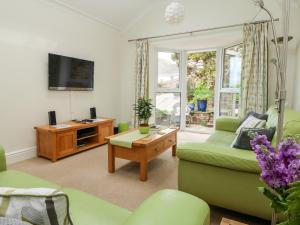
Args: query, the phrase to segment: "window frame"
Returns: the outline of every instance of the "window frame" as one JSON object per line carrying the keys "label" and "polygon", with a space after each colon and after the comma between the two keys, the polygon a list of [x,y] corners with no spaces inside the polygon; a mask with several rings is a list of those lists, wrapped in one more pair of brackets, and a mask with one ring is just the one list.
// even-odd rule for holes
{"label": "window frame", "polygon": [[[155,78],[154,83],[155,81],[154,88],[154,99],[153,101],[155,106],[154,115],[154,121],[156,121],[156,100],[157,94],[166,93],[172,93],[179,94],[180,98],[180,129],[182,129],[184,125],[183,126],[182,120],[183,120],[181,115],[184,113],[182,107],[184,104],[183,100],[184,101],[182,97],[186,91],[184,89],[185,77],[183,76],[184,72],[183,70],[184,66],[183,65],[184,63],[183,58],[185,54],[185,52],[180,50],[163,48],[156,48],[154,52],[155,52]],[[178,88],[160,88],[158,84],[158,76],[159,78],[158,69],[158,63],[159,59],[158,54],[160,52],[171,53],[175,53],[179,54],[179,83]]]}
{"label": "window frame", "polygon": [[[219,84],[218,101],[218,106],[219,104],[218,111],[218,116],[222,116],[220,115],[221,111],[221,95],[222,93],[233,94],[241,94],[241,88],[224,88],[223,85],[224,70],[225,58],[226,49],[240,45],[243,45],[243,41],[239,41],[235,42],[230,44],[231,45],[224,46],[221,50],[220,70]],[[233,117],[237,117],[239,116],[235,116]]]}

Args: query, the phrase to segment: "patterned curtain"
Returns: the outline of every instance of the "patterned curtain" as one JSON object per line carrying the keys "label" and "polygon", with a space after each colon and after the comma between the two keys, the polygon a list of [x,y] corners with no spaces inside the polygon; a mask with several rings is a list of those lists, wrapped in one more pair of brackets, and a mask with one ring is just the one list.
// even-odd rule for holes
{"label": "patterned curtain", "polygon": [[263,113],[267,110],[268,88],[268,23],[260,23],[258,24],[249,24],[244,26],[243,34],[244,38],[244,48],[243,57],[241,89],[241,97],[240,112],[240,116],[243,117],[250,111],[254,111],[258,113]]}
{"label": "patterned curtain", "polygon": [[[137,54],[136,63],[136,68],[135,87],[135,103],[137,103],[137,100],[142,97],[149,97],[149,47],[148,40],[143,40],[141,41],[137,41],[136,46],[136,56]],[[134,113],[134,117],[133,122],[135,128],[138,124],[138,121],[136,115]]]}

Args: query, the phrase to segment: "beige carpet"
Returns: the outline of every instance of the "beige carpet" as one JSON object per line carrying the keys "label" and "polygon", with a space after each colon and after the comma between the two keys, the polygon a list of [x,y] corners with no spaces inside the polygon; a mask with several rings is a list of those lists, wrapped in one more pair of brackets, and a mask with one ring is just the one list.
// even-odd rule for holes
{"label": "beige carpet", "polygon": [[[54,163],[48,160],[40,158],[35,158],[28,160],[9,166],[10,169],[21,170],[56,183],[62,186],[76,188],[94,195],[125,208],[132,210],[136,208],[144,200],[153,193],[159,190],[167,188],[177,189],[177,165],[178,161],[176,157],[172,157],[171,153],[171,149],[149,163],[148,170],[148,182],[143,182],[139,181],[139,164],[119,159],[116,160],[116,173],[110,175],[107,171],[107,145],[81,153],[64,159]],[[252,225],[261,225],[266,224],[265,222],[228,211],[216,208],[212,208],[212,225],[220,224],[221,217],[223,216],[242,221],[247,222]],[[208,135],[184,132],[180,132],[178,136],[178,142],[181,143],[191,141],[196,141],[200,142],[206,139]]]}

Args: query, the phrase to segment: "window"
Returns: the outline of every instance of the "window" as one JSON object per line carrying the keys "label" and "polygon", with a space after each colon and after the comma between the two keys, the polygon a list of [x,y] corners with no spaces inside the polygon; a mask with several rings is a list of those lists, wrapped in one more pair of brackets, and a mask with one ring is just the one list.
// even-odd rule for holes
{"label": "window", "polygon": [[164,52],[158,52],[158,88],[173,89],[178,89],[179,87],[180,66],[179,63],[180,54],[178,53]]}
{"label": "window", "polygon": [[181,55],[179,52],[175,52],[159,51],[157,54],[157,80],[155,98],[155,103],[156,107],[155,112],[155,122],[157,125],[170,126],[174,125],[176,126],[180,126],[181,104],[180,76],[180,59]]}
{"label": "window", "polygon": [[230,116],[237,117],[239,113],[240,95],[241,76],[242,64],[242,54],[243,48],[242,43],[238,45],[233,46],[224,49],[223,64],[223,70],[221,82],[220,95],[220,115]]}

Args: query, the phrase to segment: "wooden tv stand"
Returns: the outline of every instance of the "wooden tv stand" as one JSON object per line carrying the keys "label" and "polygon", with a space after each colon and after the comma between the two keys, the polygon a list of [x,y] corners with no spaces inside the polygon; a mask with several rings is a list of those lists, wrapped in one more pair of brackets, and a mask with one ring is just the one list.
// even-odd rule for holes
{"label": "wooden tv stand", "polygon": [[62,124],[70,125],[70,127],[64,128],[56,128],[53,126],[47,125],[35,127],[37,139],[37,152],[38,156],[48,158],[54,162],[61,158],[102,145],[107,143],[106,137],[113,135],[113,125],[114,119],[102,119],[98,122],[89,123],[85,124],[77,122],[70,121]]}

